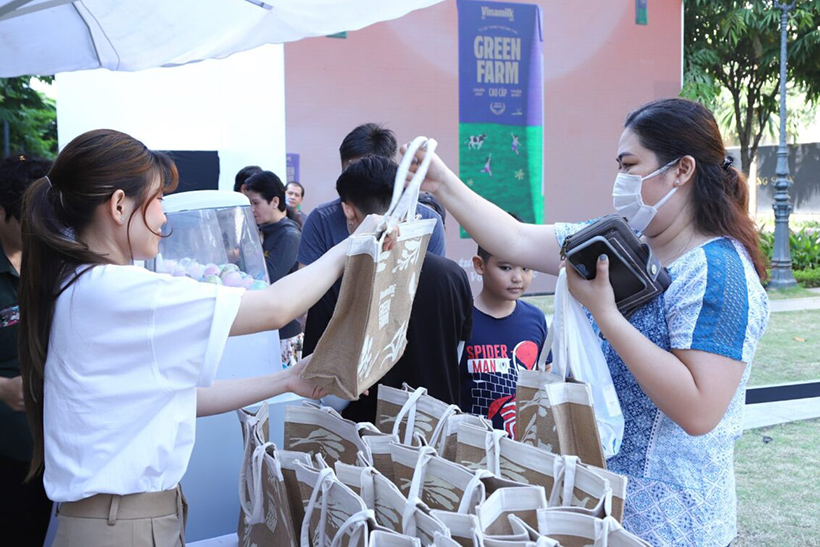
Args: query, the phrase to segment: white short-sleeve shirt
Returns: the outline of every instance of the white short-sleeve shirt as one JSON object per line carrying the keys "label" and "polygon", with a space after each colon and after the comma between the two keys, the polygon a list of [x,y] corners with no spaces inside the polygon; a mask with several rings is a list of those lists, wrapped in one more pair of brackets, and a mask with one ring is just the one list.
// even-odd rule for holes
{"label": "white short-sleeve shirt", "polygon": [[194,443],[196,415],[196,388],[211,386],[244,291],[155,273],[133,266],[106,265],[91,268],[57,298],[45,368],[44,413],[45,451],[45,491],[53,501],[75,501],[98,493],[125,494],[166,490],[176,486],[185,473]]}

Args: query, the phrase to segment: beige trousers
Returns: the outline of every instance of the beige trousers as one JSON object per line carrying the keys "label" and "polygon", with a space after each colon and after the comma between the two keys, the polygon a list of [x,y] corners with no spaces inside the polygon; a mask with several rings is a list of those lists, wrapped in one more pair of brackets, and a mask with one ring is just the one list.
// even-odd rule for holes
{"label": "beige trousers", "polygon": [[179,485],[173,490],[125,495],[99,494],[79,501],[60,504],[57,509],[58,527],[53,547],[176,547],[185,545],[184,535],[187,516],[187,503]]}

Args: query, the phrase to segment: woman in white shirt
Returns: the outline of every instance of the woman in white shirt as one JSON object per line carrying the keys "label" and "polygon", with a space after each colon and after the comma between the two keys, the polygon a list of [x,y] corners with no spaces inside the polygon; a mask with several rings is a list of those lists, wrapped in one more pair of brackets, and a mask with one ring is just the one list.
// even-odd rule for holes
{"label": "woman in white shirt", "polygon": [[[127,135],[111,130],[97,130],[78,136],[60,153],[47,177],[34,183],[25,196],[23,215],[24,254],[20,287],[20,357],[27,409],[35,443],[31,474],[45,465],[44,484],[50,499],[61,503],[56,545],[184,545],[184,499],[178,485],[186,469],[194,443],[195,417],[228,411],[289,390],[314,399],[324,394],[311,383],[298,377],[305,363],[262,378],[213,382],[227,337],[279,328],[302,314],[326,292],[343,271],[346,250],[339,244],[314,264],[280,280],[266,290],[252,292],[154,273],[132,265],[133,260],[152,259],[157,253],[163,223],[162,195],[175,187],[179,176],[172,161]],[[359,232],[373,231],[378,219],[371,217]]]}

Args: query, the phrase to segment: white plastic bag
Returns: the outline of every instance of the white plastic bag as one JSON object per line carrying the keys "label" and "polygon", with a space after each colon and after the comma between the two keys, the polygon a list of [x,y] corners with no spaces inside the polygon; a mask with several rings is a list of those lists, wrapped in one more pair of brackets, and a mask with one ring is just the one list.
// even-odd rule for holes
{"label": "white plastic bag", "polygon": [[617,454],[620,448],[624,433],[624,419],[608,366],[600,346],[600,342],[582,306],[569,292],[565,269],[561,268],[555,292],[555,311],[552,325],[553,335],[553,356],[552,373],[564,378],[569,376],[590,386],[593,397],[593,407],[605,457],[609,458]]}

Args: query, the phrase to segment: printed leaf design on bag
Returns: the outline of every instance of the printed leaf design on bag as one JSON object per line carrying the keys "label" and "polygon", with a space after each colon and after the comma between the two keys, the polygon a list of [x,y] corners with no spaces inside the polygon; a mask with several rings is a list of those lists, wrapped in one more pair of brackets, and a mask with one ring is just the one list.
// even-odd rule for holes
{"label": "printed leaf design on bag", "polygon": [[390,255],[390,251],[384,252],[379,252],[377,262],[377,266],[376,271],[381,272],[385,270],[387,266],[387,260]]}
{"label": "printed leaf design on bag", "polygon": [[[453,485],[436,476],[428,474],[425,478],[420,496],[425,503],[432,509],[442,509],[448,511],[455,511],[460,503],[460,496],[455,490]],[[412,479],[400,478],[400,487],[403,492],[409,491]]]}
{"label": "printed leaf design on bag", "polygon": [[265,521],[266,527],[272,532],[274,532],[278,524],[279,510],[274,491],[269,490],[266,494],[268,510],[266,512]]}
{"label": "printed leaf design on bag", "polygon": [[366,379],[370,374],[375,363],[377,356],[372,354],[373,344],[374,340],[372,336],[366,336],[363,347],[359,364],[358,363],[357,376],[360,381]]}
{"label": "printed leaf design on bag", "polygon": [[[322,452],[334,460],[338,460],[345,449],[344,445],[341,437],[325,429],[317,427],[311,431],[307,437],[291,439],[291,450],[301,445],[310,445],[314,444],[318,446],[318,451]],[[303,451],[314,452],[317,450],[307,449]]]}
{"label": "printed leaf design on bag", "polygon": [[575,492],[573,492],[571,501],[570,505],[574,507],[579,507],[591,509],[594,508],[598,501],[588,495],[584,498],[580,498],[576,497]]}
{"label": "printed leaf design on bag", "polygon": [[500,459],[500,474],[502,478],[526,484],[530,482],[524,474],[527,470],[523,467],[502,456]]}
{"label": "printed leaf design on bag", "polygon": [[327,507],[327,515],[326,532],[330,532],[332,529],[332,535],[328,534],[330,540],[335,536],[335,532],[341,527],[350,515],[350,513],[339,500],[331,496],[329,496]]}
{"label": "printed leaf design on bag", "polygon": [[377,522],[382,525],[394,531],[400,532],[401,514],[393,507],[382,504],[379,499],[376,499],[375,504],[375,511]]}
{"label": "printed leaf design on bag", "polygon": [[408,321],[404,321],[394,335],[390,343],[383,348],[380,354],[386,354],[382,360],[381,365],[383,367],[386,361],[392,364],[398,360],[399,356],[403,350],[406,343],[406,336],[408,325]]}
{"label": "printed leaf design on bag", "polygon": [[[553,452],[552,444],[544,443],[538,436],[537,422],[539,418],[546,418],[549,412],[549,402],[545,389],[534,390],[532,398],[528,400],[524,397],[525,402],[519,407],[518,412],[519,417],[523,417],[527,414],[532,413],[531,417],[527,423],[522,436],[521,441],[528,444]],[[536,412],[532,412],[532,407],[535,407]]]}
{"label": "printed leaf design on bag", "polygon": [[428,440],[434,429],[434,419],[437,423],[437,419],[418,411],[416,413],[414,425],[414,433],[418,433],[424,436]]}
{"label": "printed leaf design on bag", "polygon": [[392,271],[394,274],[398,271],[402,271],[415,264],[418,260],[420,256],[420,252],[422,241],[421,237],[416,239],[409,239],[404,242],[401,255]]}
{"label": "printed leaf design on bag", "polygon": [[464,466],[473,471],[480,470],[487,470],[487,457],[486,452],[479,462],[468,462],[464,461],[460,462]]}

